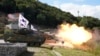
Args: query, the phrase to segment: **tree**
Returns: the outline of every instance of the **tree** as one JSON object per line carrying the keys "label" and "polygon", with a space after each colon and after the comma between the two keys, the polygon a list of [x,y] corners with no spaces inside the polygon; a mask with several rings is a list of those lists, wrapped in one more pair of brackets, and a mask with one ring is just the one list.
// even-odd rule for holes
{"label": "tree", "polygon": [[85,17],[81,18],[81,19],[79,23],[79,25],[84,26],[85,26],[89,23],[88,22],[86,17]]}
{"label": "tree", "polygon": [[38,14],[37,17],[37,23],[40,24],[45,24],[45,22],[46,18],[44,14]]}
{"label": "tree", "polygon": [[100,20],[99,20],[96,18],[87,16],[81,17],[76,17],[71,14],[72,13],[66,12],[65,12],[55,7],[51,6],[47,4],[41,3],[40,1],[36,0],[23,0],[25,1],[21,0],[0,0],[0,10],[6,13],[12,13],[19,12],[23,12],[25,17],[29,20],[31,24],[36,24],[48,26],[56,26],[64,21],[68,22],[66,23],[71,23],[71,24],[75,23],[86,27],[90,27],[91,28],[96,26],[96,27],[100,26]]}
{"label": "tree", "polygon": [[85,16],[80,20],[79,25],[84,26],[87,28],[100,27],[100,20],[99,19],[88,16]]}

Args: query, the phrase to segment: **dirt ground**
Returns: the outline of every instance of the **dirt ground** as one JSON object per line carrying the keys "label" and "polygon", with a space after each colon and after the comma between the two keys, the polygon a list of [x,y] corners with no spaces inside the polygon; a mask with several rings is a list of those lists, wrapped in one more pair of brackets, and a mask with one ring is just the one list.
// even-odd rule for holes
{"label": "dirt ground", "polygon": [[27,51],[23,53],[20,55],[18,56],[55,56],[55,53],[52,52],[52,49],[51,51],[49,47],[27,47]]}

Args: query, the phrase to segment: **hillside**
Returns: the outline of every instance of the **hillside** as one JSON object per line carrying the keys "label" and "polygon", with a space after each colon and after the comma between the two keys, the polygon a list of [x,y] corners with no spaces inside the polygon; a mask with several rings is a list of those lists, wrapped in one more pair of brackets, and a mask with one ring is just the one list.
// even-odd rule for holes
{"label": "hillside", "polygon": [[40,1],[36,0],[24,0],[26,1],[20,0],[0,0],[0,11],[6,13],[4,14],[13,13],[22,12],[26,18],[30,21],[30,23],[34,24],[47,26],[52,27],[58,27],[56,26],[60,24],[64,21],[68,22],[66,23],[72,23],[70,24],[74,23],[82,26],[88,27],[86,28],[100,27],[100,20],[98,18],[90,17],[92,16],[77,17],[73,16],[71,13],[67,12],[65,12],[55,7],[51,6],[47,4],[41,3]]}

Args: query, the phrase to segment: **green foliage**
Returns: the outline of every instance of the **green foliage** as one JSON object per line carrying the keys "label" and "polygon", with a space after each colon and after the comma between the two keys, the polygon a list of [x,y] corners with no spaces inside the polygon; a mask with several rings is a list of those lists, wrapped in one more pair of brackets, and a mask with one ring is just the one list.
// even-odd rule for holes
{"label": "green foliage", "polygon": [[96,56],[100,56],[100,42],[97,43],[96,41],[95,46],[92,50],[87,50],[87,52],[94,54]]}
{"label": "green foliage", "polygon": [[66,48],[67,49],[63,48],[56,48],[56,52],[57,51],[63,55],[61,56],[95,56],[95,55],[81,50],[70,49]]}
{"label": "green foliage", "polygon": [[85,26],[88,22],[86,21],[89,19],[85,18],[81,18],[80,23],[79,21],[79,25]]}
{"label": "green foliage", "polygon": [[12,30],[7,27],[6,29],[5,27],[4,33],[4,37],[5,41],[11,37],[13,37],[13,35],[14,35]]}
{"label": "green foliage", "polygon": [[[40,24],[45,24],[45,19],[46,19],[45,15],[41,14],[38,14],[37,17],[37,23]],[[38,21],[39,21],[39,22],[38,23]]]}
{"label": "green foliage", "polygon": [[16,7],[16,2],[15,4],[14,0],[0,0],[0,7],[1,5],[0,10],[6,12],[6,13],[13,12],[14,12],[15,8],[16,9],[15,5]]}
{"label": "green foliage", "polygon": [[85,17],[82,17],[79,23],[79,25],[84,26],[87,28],[99,27],[100,25],[100,20],[99,19],[87,16],[83,16]]}
{"label": "green foliage", "polygon": [[0,34],[3,34],[4,33],[4,29],[2,28],[0,28]]}
{"label": "green foliage", "polygon": [[69,13],[70,12],[65,12],[59,9],[52,6],[47,5],[49,4],[44,4],[37,0],[23,0],[25,1],[21,0],[0,0],[0,11],[2,11],[6,13],[12,13],[19,12],[23,12],[25,17],[31,22],[29,23],[35,24],[48,26],[52,27],[56,27],[57,25],[63,23],[61,22],[66,21],[68,23],[74,24],[73,23],[77,24],[81,26],[85,26],[87,28],[100,27],[100,20],[99,20],[96,18],[88,16],[80,17],[76,17]]}

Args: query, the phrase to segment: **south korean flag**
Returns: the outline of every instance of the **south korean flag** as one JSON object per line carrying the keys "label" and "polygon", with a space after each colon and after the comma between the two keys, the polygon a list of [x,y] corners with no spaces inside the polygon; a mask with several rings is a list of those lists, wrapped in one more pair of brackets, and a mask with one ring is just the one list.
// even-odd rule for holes
{"label": "south korean flag", "polygon": [[19,17],[18,24],[19,28],[28,28],[29,21],[24,17],[20,14],[19,13]]}

